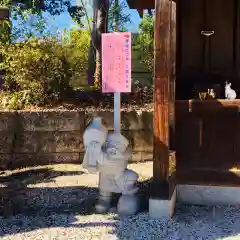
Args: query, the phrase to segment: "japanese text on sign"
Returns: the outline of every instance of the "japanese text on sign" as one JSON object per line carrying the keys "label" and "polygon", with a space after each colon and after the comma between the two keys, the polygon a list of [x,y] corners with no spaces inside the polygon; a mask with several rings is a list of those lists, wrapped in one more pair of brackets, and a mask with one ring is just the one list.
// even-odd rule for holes
{"label": "japanese text on sign", "polygon": [[102,35],[102,93],[127,92],[131,92],[131,33],[106,33]]}

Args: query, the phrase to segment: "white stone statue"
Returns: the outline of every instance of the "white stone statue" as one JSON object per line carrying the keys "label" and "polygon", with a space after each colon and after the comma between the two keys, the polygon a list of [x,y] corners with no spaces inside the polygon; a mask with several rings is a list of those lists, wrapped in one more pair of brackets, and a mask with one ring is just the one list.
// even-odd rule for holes
{"label": "white stone statue", "polygon": [[131,152],[127,149],[129,142],[125,137],[118,133],[108,133],[107,129],[102,125],[101,117],[95,117],[91,125],[88,126],[83,135],[83,140],[85,148],[85,155],[83,161],[83,167],[87,169],[90,172],[99,172],[99,189],[100,193],[98,202],[96,206],[96,209],[100,214],[109,210],[112,193],[123,193],[118,202],[118,213],[122,215],[130,215],[135,214],[138,210],[138,199],[136,195],[138,188],[136,184],[139,176],[134,171],[127,169],[128,160],[131,156]]}
{"label": "white stone statue", "polygon": [[226,82],[225,85],[226,83],[225,88],[225,95],[226,99],[232,100],[237,98],[235,97],[237,96],[235,90],[234,91],[231,87],[231,83]]}

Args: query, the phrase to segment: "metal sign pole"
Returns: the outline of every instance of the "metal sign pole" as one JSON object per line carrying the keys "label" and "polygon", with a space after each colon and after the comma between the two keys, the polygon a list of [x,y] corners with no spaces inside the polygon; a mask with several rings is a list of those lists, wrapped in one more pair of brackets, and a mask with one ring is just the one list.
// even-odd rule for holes
{"label": "metal sign pole", "polygon": [[[115,92],[114,95],[114,131],[117,133],[121,133],[121,93],[119,92]],[[116,33],[118,30],[118,14],[116,13],[115,23],[114,30]],[[117,7],[118,5],[118,0],[115,0],[115,3]]]}
{"label": "metal sign pole", "polygon": [[121,133],[121,93],[114,93],[114,131],[117,133]]}

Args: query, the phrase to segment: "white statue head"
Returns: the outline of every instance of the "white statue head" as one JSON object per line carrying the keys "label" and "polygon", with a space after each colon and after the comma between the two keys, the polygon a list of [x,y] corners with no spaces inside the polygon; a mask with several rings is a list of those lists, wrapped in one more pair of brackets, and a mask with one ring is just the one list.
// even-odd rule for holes
{"label": "white statue head", "polygon": [[88,143],[94,142],[98,142],[102,145],[106,142],[107,138],[107,134],[108,132],[106,128],[102,125],[102,121],[101,117],[94,117],[93,121],[91,123],[86,129],[83,135],[83,140],[84,146],[86,146],[90,144]]}
{"label": "white statue head", "polygon": [[226,80],[225,85],[226,83],[225,88],[226,89],[230,89],[232,84],[227,82]]}
{"label": "white statue head", "polygon": [[107,137],[107,129],[103,126],[101,122],[101,118],[98,117],[93,119],[92,123],[88,126],[83,135],[83,141],[85,149],[85,153],[83,161],[83,167],[89,170],[93,171],[97,171],[98,169],[98,164],[103,162],[104,160],[104,154],[102,150],[102,146],[105,144]]}
{"label": "white statue head", "polygon": [[107,148],[115,148],[120,152],[125,152],[129,144],[129,142],[124,136],[119,133],[117,133],[113,132],[113,133],[108,134],[107,139]]}

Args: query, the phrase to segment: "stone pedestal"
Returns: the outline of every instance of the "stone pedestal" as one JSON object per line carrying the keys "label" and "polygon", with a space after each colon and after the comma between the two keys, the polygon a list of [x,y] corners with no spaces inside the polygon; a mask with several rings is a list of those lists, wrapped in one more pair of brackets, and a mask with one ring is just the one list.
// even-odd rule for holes
{"label": "stone pedestal", "polygon": [[240,205],[240,188],[238,187],[221,186],[193,185],[178,185],[177,188],[177,201],[188,204],[207,205]]}
{"label": "stone pedestal", "polygon": [[172,218],[174,213],[175,206],[176,200],[176,187],[175,189],[172,196],[170,200],[163,200],[155,198],[150,198],[149,201],[149,217],[152,219],[160,219],[164,217],[165,218]]}

